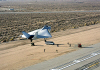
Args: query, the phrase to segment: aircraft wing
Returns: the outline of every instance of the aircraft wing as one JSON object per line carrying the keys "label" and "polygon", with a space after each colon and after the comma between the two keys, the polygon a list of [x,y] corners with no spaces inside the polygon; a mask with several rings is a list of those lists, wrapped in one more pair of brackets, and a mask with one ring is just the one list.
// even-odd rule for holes
{"label": "aircraft wing", "polygon": [[25,38],[29,38],[31,36],[29,34],[24,31],[22,33],[27,37]]}
{"label": "aircraft wing", "polygon": [[31,35],[27,33],[24,31],[22,32],[24,36],[28,39],[32,39],[34,36],[35,35]]}

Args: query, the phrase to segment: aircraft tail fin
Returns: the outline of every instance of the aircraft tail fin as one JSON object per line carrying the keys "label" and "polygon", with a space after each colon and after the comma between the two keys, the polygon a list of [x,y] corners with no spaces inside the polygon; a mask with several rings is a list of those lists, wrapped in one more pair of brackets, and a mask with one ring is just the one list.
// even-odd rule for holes
{"label": "aircraft tail fin", "polygon": [[46,29],[50,32],[51,31],[51,27],[46,25],[42,28],[42,30]]}
{"label": "aircraft tail fin", "polygon": [[45,29],[49,29],[50,31],[51,27],[46,25],[42,28],[42,30]]}

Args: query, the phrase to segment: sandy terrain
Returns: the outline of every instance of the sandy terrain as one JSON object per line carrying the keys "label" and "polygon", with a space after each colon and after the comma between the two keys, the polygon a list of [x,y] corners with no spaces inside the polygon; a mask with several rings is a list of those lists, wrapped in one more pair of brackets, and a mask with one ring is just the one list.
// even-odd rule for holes
{"label": "sandy terrain", "polygon": [[[57,44],[59,44],[59,47],[58,47],[55,45],[45,45],[44,41],[40,39],[41,40],[37,39],[39,40],[34,40],[36,46],[32,46],[30,45],[30,41],[28,40],[21,40],[13,42],[5,43],[0,44],[0,70],[18,70],[25,67],[35,64],[40,62],[45,61],[49,59],[51,59],[58,56],[74,51],[81,49],[83,48],[78,48],[77,45],[79,43],[81,43],[84,48],[88,48],[87,46],[98,43],[100,42],[100,24],[95,25],[87,26],[76,29],[70,29],[65,31],[55,32],[57,33],[52,33],[52,36],[54,36],[50,39],[47,40],[53,41]],[[71,47],[69,47],[68,43],[67,45],[68,41],[71,45]],[[58,52],[55,51],[58,50]],[[44,51],[45,48],[45,53]]]}

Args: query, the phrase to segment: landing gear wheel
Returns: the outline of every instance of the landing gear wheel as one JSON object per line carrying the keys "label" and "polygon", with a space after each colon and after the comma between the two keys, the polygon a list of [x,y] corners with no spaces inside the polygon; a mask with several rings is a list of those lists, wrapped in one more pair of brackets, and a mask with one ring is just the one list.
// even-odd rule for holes
{"label": "landing gear wheel", "polygon": [[35,44],[33,43],[31,43],[31,46],[35,46]]}

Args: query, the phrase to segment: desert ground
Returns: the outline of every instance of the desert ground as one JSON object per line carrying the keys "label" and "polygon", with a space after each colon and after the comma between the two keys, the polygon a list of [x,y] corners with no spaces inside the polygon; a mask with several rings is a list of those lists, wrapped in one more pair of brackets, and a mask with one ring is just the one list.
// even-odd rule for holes
{"label": "desert ground", "polygon": [[[28,40],[20,40],[11,42],[3,43],[0,44],[0,70],[18,70],[25,67],[39,63],[56,57],[65,54],[75,51],[82,49],[83,48],[78,48],[78,43],[81,43],[83,47],[84,48],[88,48],[89,45],[95,44],[100,42],[100,24],[98,24],[94,25],[86,26],[75,29],[68,29],[64,31],[62,31],[51,33],[52,34],[52,38],[48,39],[48,41],[52,41],[56,44],[59,44],[59,47],[56,46],[58,45],[45,45],[45,43],[43,39],[34,40],[33,42],[34,42],[36,46],[31,46],[30,41]],[[71,47],[69,47],[68,43],[71,44]],[[44,51],[45,48],[45,53]],[[58,49],[58,53],[57,51]]]}
{"label": "desert ground", "polygon": [[[77,47],[80,42],[84,48],[88,48],[89,45],[95,44],[100,42],[100,12],[99,12],[95,12],[100,9],[100,2],[79,2],[81,1],[73,2],[41,2],[35,1],[37,2],[16,2],[18,3],[12,2],[0,2],[0,13],[3,12],[40,12],[59,11],[89,11],[91,10],[96,11],[94,12],[89,12],[63,13],[39,13],[15,14],[0,14],[0,70],[18,70],[28,66],[36,64],[56,57],[65,54],[82,49]],[[46,45],[44,41],[44,39],[38,39],[33,41],[35,44],[35,46],[31,46],[31,44],[30,40],[23,40],[18,38],[21,33],[22,35],[22,31],[26,31],[27,32],[37,29],[41,28],[45,25],[47,25],[51,26],[52,29],[51,30],[52,38],[47,39],[47,41],[52,41],[56,44],[60,44],[58,48],[57,45]],[[13,7],[14,11],[8,10],[11,9],[12,9]],[[71,47],[68,45],[71,44]],[[44,51],[45,48],[45,53]]]}
{"label": "desert ground", "polygon": [[[63,30],[75,28],[75,29],[83,26],[87,26],[96,24],[100,23],[100,2],[94,1],[96,2],[88,2],[82,1],[82,2],[74,0],[76,1],[74,2],[68,2],[65,0],[58,2],[58,0],[54,0],[52,3],[51,0],[44,2],[40,2],[36,0],[36,2],[35,2],[32,0],[34,2],[12,2],[10,1],[0,2],[0,44],[1,42],[5,42],[14,41],[21,33],[22,35],[22,31],[26,31],[27,32],[32,31],[36,29],[42,28],[44,25],[48,25],[52,27],[51,32],[57,32],[61,30]],[[7,12],[14,12],[11,14],[7,14]],[[24,13],[18,14],[18,12],[24,12]],[[29,12],[37,12],[35,13],[28,13]],[[12,11],[8,9],[10,9],[15,9]],[[54,13],[49,13],[51,12],[56,12]],[[41,13],[41,12],[45,12],[46,13]],[[63,11],[67,11],[68,12],[65,12]],[[83,12],[86,11],[88,12]],[[25,13],[26,11],[27,13]],[[81,12],[78,12],[79,11]]]}

